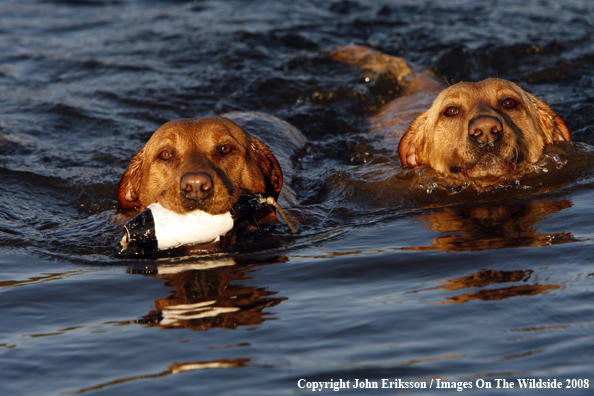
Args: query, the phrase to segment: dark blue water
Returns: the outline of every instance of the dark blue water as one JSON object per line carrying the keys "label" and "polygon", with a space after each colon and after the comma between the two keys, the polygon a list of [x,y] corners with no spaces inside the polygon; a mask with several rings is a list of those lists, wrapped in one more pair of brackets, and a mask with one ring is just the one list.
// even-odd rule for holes
{"label": "dark blue water", "polygon": [[[351,381],[343,393],[362,395],[459,394],[457,390],[435,389],[437,380],[472,384],[462,394],[591,394],[594,329],[593,199],[594,87],[594,3],[587,0],[553,1],[313,1],[5,1],[0,4],[0,363],[1,395],[263,395],[310,394],[313,381]],[[290,185],[297,198],[283,203],[299,222],[300,234],[294,237],[281,225],[244,237],[234,254],[149,261],[126,261],[113,258],[113,248],[121,233],[114,220],[117,184],[131,157],[163,122],[174,119],[236,111],[263,111],[293,123],[310,141],[293,155]],[[564,165],[556,167],[553,153],[536,177],[487,194],[448,190],[413,172],[400,169],[392,148],[378,149],[365,129],[369,115],[395,96],[384,86],[368,86],[358,72],[329,60],[326,54],[334,45],[358,43],[401,57],[449,82],[497,77],[510,79],[549,103],[569,125],[576,143],[568,147]],[[354,389],[355,381],[382,384],[382,379],[432,385],[431,389]],[[518,389],[520,379],[562,382],[562,390]],[[505,379],[514,389],[496,388]]]}

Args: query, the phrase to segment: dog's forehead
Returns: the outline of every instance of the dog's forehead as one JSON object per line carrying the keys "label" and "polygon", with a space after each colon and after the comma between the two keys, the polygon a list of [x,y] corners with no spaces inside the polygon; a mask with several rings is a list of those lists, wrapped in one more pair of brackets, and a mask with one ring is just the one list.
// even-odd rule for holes
{"label": "dog's forehead", "polygon": [[172,121],[165,124],[155,132],[151,140],[155,140],[162,144],[167,143],[174,145],[181,145],[190,146],[195,144],[200,146],[224,144],[234,141],[244,145],[247,141],[247,137],[244,131],[229,120],[219,117],[208,117],[201,119],[189,119]]}
{"label": "dog's forehead", "polygon": [[505,80],[492,78],[477,83],[477,87],[481,92],[483,96],[488,97],[499,100],[504,97],[513,96],[519,99],[523,97],[524,93],[523,89],[518,86],[512,82]]}
{"label": "dog's forehead", "polygon": [[438,102],[443,104],[452,102],[455,103],[469,100],[480,93],[475,83],[461,82],[447,88],[438,95]]}
{"label": "dog's forehead", "polygon": [[445,105],[450,104],[466,105],[487,104],[492,104],[508,97],[513,97],[517,99],[524,99],[524,91],[517,85],[509,81],[492,78],[486,80],[474,83],[468,82],[463,82],[450,86],[438,96],[440,103]]}

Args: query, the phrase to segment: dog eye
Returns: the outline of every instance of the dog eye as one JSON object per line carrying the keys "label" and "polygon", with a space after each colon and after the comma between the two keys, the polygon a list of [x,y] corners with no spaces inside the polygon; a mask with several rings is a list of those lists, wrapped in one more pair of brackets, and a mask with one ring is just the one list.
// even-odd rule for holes
{"label": "dog eye", "polygon": [[503,100],[501,104],[504,108],[512,109],[516,107],[517,107],[518,104],[514,99],[508,98],[504,100]]}
{"label": "dog eye", "polygon": [[219,149],[222,154],[228,154],[232,151],[232,147],[229,145],[224,145],[219,148]]}
{"label": "dog eye", "polygon": [[460,110],[457,108],[452,106],[450,107],[449,107],[445,110],[444,115],[450,117],[454,116],[458,114]]}
{"label": "dog eye", "polygon": [[159,158],[162,160],[166,161],[172,158],[172,156],[171,152],[167,150],[163,150],[159,155]]}

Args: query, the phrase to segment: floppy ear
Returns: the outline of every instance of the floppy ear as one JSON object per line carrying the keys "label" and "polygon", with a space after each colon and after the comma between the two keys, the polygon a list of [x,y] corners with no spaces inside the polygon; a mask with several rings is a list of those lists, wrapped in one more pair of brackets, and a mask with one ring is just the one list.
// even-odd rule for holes
{"label": "floppy ear", "polygon": [[132,159],[128,168],[123,175],[120,181],[118,189],[118,209],[125,210],[135,209],[141,206],[139,199],[139,193],[141,182],[141,173],[142,161],[144,149],[141,149]]}
{"label": "floppy ear", "polygon": [[265,196],[271,196],[277,199],[280,193],[283,183],[283,174],[279,163],[268,147],[263,142],[252,136],[251,145],[257,160],[266,177],[265,183],[266,187]]}
{"label": "floppy ear", "polygon": [[570,142],[571,140],[571,133],[562,118],[553,111],[549,105],[531,94],[528,95],[536,109],[541,127],[545,135],[547,143]]}
{"label": "floppy ear", "polygon": [[415,167],[424,164],[422,159],[426,144],[424,134],[425,126],[427,119],[427,114],[423,113],[415,118],[408,130],[401,139],[398,148],[398,152],[403,166]]}

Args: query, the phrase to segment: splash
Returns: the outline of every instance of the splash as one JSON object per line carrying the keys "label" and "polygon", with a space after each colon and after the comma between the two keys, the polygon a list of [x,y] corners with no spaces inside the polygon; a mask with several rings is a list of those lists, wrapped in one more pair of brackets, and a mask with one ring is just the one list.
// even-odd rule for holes
{"label": "splash", "polygon": [[413,170],[417,179],[416,189],[432,195],[438,191],[453,195],[459,194],[465,191],[480,193],[501,190],[515,190],[522,191],[533,190],[549,183],[550,178],[559,179],[553,176],[561,176],[563,169],[573,159],[577,159],[575,147],[569,143],[564,145],[547,147],[542,157],[535,164],[528,164],[512,174],[490,179],[460,180],[440,174],[425,166],[418,167]]}

